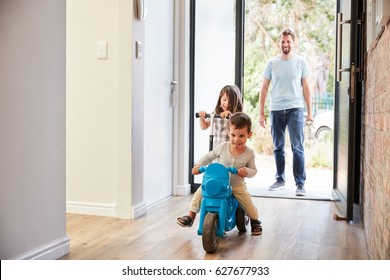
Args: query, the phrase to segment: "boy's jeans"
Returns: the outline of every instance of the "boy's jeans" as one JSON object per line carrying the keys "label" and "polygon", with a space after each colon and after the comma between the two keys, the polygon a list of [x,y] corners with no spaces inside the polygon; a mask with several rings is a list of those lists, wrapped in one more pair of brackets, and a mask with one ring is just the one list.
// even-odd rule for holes
{"label": "boy's jeans", "polygon": [[273,139],[274,151],[274,156],[277,170],[275,177],[277,181],[285,182],[285,154],[284,150],[285,142],[285,137],[286,125],[288,128],[293,156],[293,172],[296,185],[304,185],[306,179],[304,147],[303,145],[304,139],[304,134],[303,130],[304,124],[303,108],[294,108],[290,109],[270,112],[271,131]]}

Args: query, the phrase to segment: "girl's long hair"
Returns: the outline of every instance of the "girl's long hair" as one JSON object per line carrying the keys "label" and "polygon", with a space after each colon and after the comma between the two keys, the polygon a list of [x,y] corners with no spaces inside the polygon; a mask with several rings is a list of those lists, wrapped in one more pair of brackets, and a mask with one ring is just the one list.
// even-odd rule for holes
{"label": "girl's long hair", "polygon": [[229,111],[233,114],[237,112],[242,112],[243,109],[241,92],[239,88],[237,86],[233,85],[226,85],[221,89],[217,104],[216,103],[215,112],[217,114],[223,113],[223,109],[221,107],[221,98],[222,98],[224,94],[226,94],[229,100]]}

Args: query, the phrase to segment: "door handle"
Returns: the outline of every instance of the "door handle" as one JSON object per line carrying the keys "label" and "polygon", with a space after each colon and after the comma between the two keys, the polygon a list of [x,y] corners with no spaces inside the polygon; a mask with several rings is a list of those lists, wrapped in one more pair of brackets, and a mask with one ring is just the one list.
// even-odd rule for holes
{"label": "door handle", "polygon": [[176,105],[177,100],[176,87],[178,84],[178,82],[173,80],[171,83],[170,92],[171,90],[171,95],[172,107],[175,107]]}
{"label": "door handle", "polygon": [[350,88],[350,101],[353,103],[355,99],[355,82],[356,68],[354,64],[352,62],[351,69],[351,75],[350,73],[351,78],[350,83],[351,83]]}
{"label": "door handle", "polygon": [[349,72],[351,68],[341,68],[342,64],[342,55],[341,51],[342,45],[342,25],[345,24],[350,24],[352,20],[349,20],[343,21],[343,14],[338,12],[337,17],[337,44],[336,53],[337,57],[336,64],[336,72],[337,76],[336,79],[338,82],[342,80],[342,72]]}

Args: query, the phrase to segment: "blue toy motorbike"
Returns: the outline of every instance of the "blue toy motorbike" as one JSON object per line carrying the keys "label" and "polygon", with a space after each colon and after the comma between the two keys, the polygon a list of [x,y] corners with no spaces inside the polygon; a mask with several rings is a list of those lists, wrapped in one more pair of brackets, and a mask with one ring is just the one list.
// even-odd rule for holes
{"label": "blue toy motorbike", "polygon": [[198,235],[202,235],[202,241],[204,250],[209,253],[212,253],[216,251],[218,247],[220,238],[223,237],[225,232],[232,230],[236,225],[239,232],[246,232],[249,220],[244,211],[239,205],[232,193],[232,188],[230,184],[230,176],[229,172],[236,175],[238,172],[236,168],[232,167],[227,168],[218,163],[213,163],[206,167],[202,166],[199,170],[202,174],[204,172],[202,183],[202,193],[203,197],[201,202],[199,228],[198,229]]}

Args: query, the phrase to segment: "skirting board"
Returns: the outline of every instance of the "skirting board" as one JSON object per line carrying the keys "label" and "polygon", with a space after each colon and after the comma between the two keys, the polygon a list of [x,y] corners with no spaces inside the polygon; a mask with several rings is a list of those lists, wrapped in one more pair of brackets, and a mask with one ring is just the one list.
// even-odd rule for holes
{"label": "skirting board", "polygon": [[[71,201],[67,201],[66,208],[67,213],[79,214],[90,215],[102,216],[113,217],[118,217],[117,213],[116,204],[97,204],[78,202]],[[146,202],[141,202],[136,205],[132,207],[132,219],[135,219],[147,213],[147,206]]]}
{"label": "skirting board", "polygon": [[96,204],[84,202],[68,201],[67,201],[66,205],[66,209],[67,213],[81,214],[90,215],[104,216],[113,217],[117,217],[116,205],[114,204]]}
{"label": "skirting board", "polygon": [[29,251],[15,258],[17,260],[55,260],[69,253],[70,251],[70,239],[66,236],[63,237],[48,243],[35,249]]}
{"label": "skirting board", "polygon": [[141,202],[139,203],[133,207],[132,216],[133,219],[135,219],[141,216],[146,214],[147,212],[147,203],[145,202]]}

